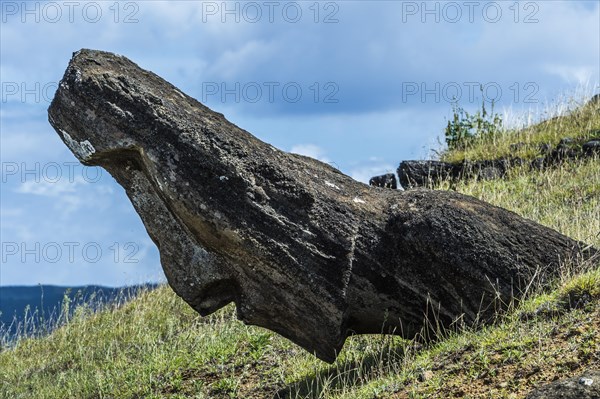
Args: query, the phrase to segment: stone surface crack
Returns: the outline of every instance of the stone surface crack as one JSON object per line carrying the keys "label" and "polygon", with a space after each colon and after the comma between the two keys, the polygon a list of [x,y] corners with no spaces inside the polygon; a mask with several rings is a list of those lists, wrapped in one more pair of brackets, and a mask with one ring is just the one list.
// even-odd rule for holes
{"label": "stone surface crack", "polygon": [[345,300],[347,294],[347,290],[352,274],[353,264],[355,259],[356,241],[358,237],[359,225],[355,220],[354,224],[353,233],[350,240],[350,249],[347,256],[348,261],[348,265],[346,269],[343,274],[343,284],[342,295]]}

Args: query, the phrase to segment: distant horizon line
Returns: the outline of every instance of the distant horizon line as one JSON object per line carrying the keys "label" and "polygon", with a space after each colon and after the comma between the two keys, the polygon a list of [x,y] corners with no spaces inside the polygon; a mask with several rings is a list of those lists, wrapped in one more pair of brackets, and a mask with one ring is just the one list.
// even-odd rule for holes
{"label": "distant horizon line", "polygon": [[112,288],[110,289],[119,288],[139,287],[146,286],[156,286],[165,285],[169,284],[165,281],[161,282],[147,282],[136,284],[115,286],[96,284],[67,285],[51,284],[44,284],[40,283],[31,285],[0,285],[0,289],[7,288],[25,288],[46,287],[69,288],[97,287],[100,288]]}

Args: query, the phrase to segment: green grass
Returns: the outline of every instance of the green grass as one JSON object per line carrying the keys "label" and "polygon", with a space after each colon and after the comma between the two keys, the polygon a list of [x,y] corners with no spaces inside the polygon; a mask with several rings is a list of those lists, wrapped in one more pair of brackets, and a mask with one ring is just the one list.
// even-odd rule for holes
{"label": "green grass", "polygon": [[[262,328],[246,326],[236,320],[234,307],[230,305],[206,318],[200,317],[166,286],[141,294],[130,302],[98,312],[80,306],[70,320],[48,336],[20,339],[9,349],[5,347],[0,353],[0,398],[273,398],[279,391],[280,397],[301,398],[521,398],[537,384],[576,374],[586,368],[600,366],[600,264],[564,265],[562,276],[549,287],[534,287],[532,295],[491,326],[450,332],[436,343],[428,345],[391,336],[359,336],[350,338],[334,365],[324,363],[285,339]],[[511,210],[575,238],[600,247],[600,159],[589,158],[541,171],[532,171],[526,168],[513,169],[507,178],[499,180],[444,183],[436,188],[457,190]],[[557,142],[563,136],[582,137],[600,126],[597,110],[586,107],[565,116],[498,139],[493,145],[480,143],[468,153],[469,157],[502,153],[512,141]],[[467,154],[445,154],[446,159],[466,157]]]}

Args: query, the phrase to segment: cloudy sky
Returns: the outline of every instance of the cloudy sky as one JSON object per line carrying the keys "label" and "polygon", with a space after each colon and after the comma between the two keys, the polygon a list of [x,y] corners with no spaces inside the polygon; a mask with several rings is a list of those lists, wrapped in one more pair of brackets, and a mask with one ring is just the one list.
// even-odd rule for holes
{"label": "cloudy sky", "polygon": [[58,284],[63,285],[100,284],[115,286],[163,279],[158,253],[123,190],[102,169],[81,167],[47,122],[46,110],[73,51],[83,48],[101,49],[125,55],[144,68],[152,70],[240,126],[282,150],[301,153],[328,162],[363,183],[373,175],[394,171],[401,160],[427,157],[436,148],[450,111],[453,96],[468,110],[475,110],[483,98],[478,87],[483,84],[485,99],[497,101],[497,110],[515,118],[532,109],[538,116],[561,101],[564,93],[600,93],[600,1],[447,2],[377,1],[224,2],[192,1],[1,2],[1,157],[2,161],[1,228],[2,259],[0,285]]}

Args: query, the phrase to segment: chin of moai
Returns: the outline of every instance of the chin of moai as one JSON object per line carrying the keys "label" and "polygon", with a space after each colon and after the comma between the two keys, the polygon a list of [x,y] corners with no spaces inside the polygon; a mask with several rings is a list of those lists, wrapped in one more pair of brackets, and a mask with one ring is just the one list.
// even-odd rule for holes
{"label": "chin of moai", "polygon": [[200,314],[207,315],[234,301],[242,321],[274,330],[326,361],[334,361],[350,333],[397,333],[409,338],[427,329],[427,315],[443,328],[459,319],[466,324],[492,316],[496,304],[510,302],[534,273],[542,280],[556,273],[559,262],[582,253],[578,242],[506,210],[454,192],[421,190],[401,191],[369,187],[312,158],[283,152],[261,141],[149,71],[143,70],[127,58],[106,52],[82,50],[74,54],[49,109],[49,120],[61,138],[83,164],[102,166],[122,185],[160,252],[162,266],[172,289]]}

